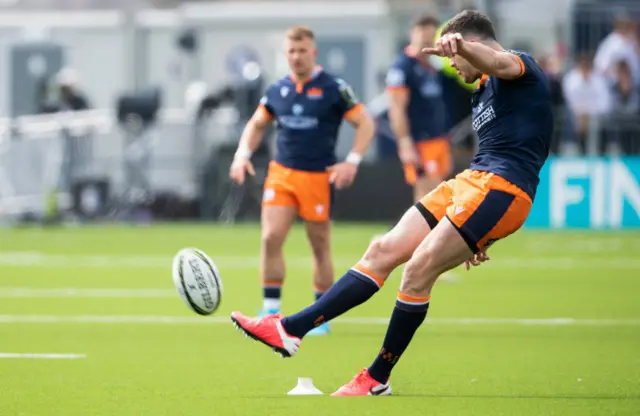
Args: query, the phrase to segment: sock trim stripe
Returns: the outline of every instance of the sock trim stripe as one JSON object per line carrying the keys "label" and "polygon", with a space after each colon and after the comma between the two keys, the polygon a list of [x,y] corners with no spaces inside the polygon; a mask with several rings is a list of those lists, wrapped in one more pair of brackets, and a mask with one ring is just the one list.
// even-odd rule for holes
{"label": "sock trim stripe", "polygon": [[422,305],[426,304],[430,302],[431,296],[421,297],[413,296],[401,293],[398,293],[397,299],[399,302],[411,305]]}
{"label": "sock trim stripe", "polygon": [[324,289],[317,286],[314,286],[314,293],[318,294],[322,294],[326,293],[329,289]]}
{"label": "sock trim stripe", "polygon": [[267,282],[263,281],[262,283],[262,287],[265,288],[282,288],[283,284],[283,282]]}
{"label": "sock trim stripe", "polygon": [[384,279],[358,264],[354,265],[351,270],[355,271],[361,275],[370,279],[381,289],[384,284]]}

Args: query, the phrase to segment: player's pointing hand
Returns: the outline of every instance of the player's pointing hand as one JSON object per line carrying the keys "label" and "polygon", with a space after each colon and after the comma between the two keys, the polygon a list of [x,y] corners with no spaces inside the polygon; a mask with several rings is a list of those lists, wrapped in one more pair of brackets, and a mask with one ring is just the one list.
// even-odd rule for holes
{"label": "player's pointing hand", "polygon": [[443,57],[452,57],[459,53],[461,46],[464,41],[462,35],[459,33],[448,33],[439,38],[436,42],[435,46],[430,48],[426,48],[422,49],[422,53],[430,55],[435,55]]}

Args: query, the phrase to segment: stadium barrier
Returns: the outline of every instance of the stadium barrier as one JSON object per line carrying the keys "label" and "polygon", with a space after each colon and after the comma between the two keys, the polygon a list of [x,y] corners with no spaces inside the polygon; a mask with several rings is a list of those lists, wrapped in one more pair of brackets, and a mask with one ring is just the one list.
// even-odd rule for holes
{"label": "stadium barrier", "polygon": [[[79,201],[74,201],[74,187],[89,183],[107,183],[109,202],[115,202],[112,208],[143,204],[151,195],[167,192],[186,198],[192,198],[200,193],[201,172],[214,148],[225,143],[231,137],[237,137],[236,122],[232,116],[221,109],[215,117],[199,123],[187,110],[167,109],[159,111],[157,121],[144,128],[136,128],[134,120],[123,123],[118,122],[115,112],[110,110],[93,110],[20,117],[13,119],[0,119],[0,220],[28,215],[42,217],[52,210],[68,210]],[[79,203],[95,206],[95,192],[88,192]]]}
{"label": "stadium barrier", "polygon": [[640,228],[640,157],[560,157],[549,159],[541,172],[541,180],[533,207],[525,226],[531,228],[541,228],[564,229],[570,228],[585,229],[617,229]]}

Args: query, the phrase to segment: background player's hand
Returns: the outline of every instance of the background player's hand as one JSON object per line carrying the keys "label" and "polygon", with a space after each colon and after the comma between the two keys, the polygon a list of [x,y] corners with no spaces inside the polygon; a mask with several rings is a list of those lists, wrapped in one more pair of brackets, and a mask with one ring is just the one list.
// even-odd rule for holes
{"label": "background player's hand", "polygon": [[252,176],[255,176],[255,170],[250,160],[246,158],[242,157],[236,157],[232,163],[230,170],[230,178],[236,183],[240,185],[244,183],[246,177],[246,173],[248,173]]}
{"label": "background player's hand", "polygon": [[440,37],[436,42],[435,46],[430,48],[426,48],[422,49],[422,54],[434,55],[451,58],[458,54],[460,50],[463,46],[464,41],[462,35],[459,33],[449,33]]}
{"label": "background player's hand", "polygon": [[410,164],[416,166],[420,163],[419,155],[411,138],[404,138],[398,141],[398,156],[400,160],[403,164]]}
{"label": "background player's hand", "polygon": [[471,259],[465,262],[465,267],[467,271],[470,270],[471,265],[472,266],[478,266],[483,262],[490,260],[490,257],[487,255],[485,250],[482,250],[474,255]]}
{"label": "background player's hand", "polygon": [[329,167],[327,169],[330,174],[330,183],[334,184],[337,189],[342,189],[347,187],[351,185],[354,180],[357,173],[357,167],[355,164],[347,162],[343,162],[336,164]]}

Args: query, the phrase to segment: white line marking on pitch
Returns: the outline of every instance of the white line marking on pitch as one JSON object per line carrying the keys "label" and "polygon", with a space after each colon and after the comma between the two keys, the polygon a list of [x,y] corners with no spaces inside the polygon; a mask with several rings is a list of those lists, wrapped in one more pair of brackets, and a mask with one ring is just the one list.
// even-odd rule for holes
{"label": "white line marking on pitch", "polygon": [[[41,324],[90,323],[115,324],[230,324],[230,319],[225,316],[204,317],[158,316],[111,316],[89,315],[84,316],[42,315],[0,315],[0,324],[27,323]],[[640,319],[590,319],[568,318],[427,318],[425,323],[435,325],[505,325],[528,326],[640,326]],[[351,325],[385,325],[389,323],[389,318],[375,317],[346,317],[336,319],[336,323]]]}
{"label": "white line marking on pitch", "polygon": [[[35,252],[1,252],[0,257],[0,266],[21,267],[59,267],[90,268],[165,268],[170,266],[172,257],[155,255],[145,256],[115,255],[70,255],[50,254]],[[538,269],[591,269],[595,268],[606,269],[640,269],[640,259],[626,256],[617,257],[593,258],[558,257],[518,258],[510,257],[499,259],[486,263],[486,267],[501,269],[519,269],[524,267]],[[235,269],[256,269],[259,265],[259,260],[257,256],[221,256],[212,256],[220,268]],[[311,267],[312,263],[311,257],[299,256],[289,256],[286,260],[287,266],[305,268]],[[337,267],[350,267],[358,258],[335,257],[334,262]]]}
{"label": "white line marking on pitch", "polygon": [[0,298],[168,298],[175,297],[177,293],[175,290],[165,289],[131,289],[109,288],[56,288],[0,287]]}
{"label": "white line marking on pitch", "polygon": [[63,360],[82,359],[86,358],[86,354],[68,354],[46,353],[0,353],[0,359],[46,359]]}

